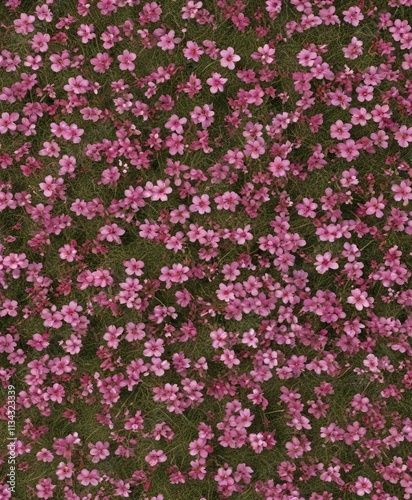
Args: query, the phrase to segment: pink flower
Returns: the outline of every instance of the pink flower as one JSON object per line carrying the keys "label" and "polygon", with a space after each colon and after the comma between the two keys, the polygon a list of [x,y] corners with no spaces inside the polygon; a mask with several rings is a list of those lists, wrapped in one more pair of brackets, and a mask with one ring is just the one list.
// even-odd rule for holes
{"label": "pink flower", "polygon": [[287,173],[290,169],[290,161],[286,159],[282,159],[281,157],[277,156],[276,156],[273,161],[269,162],[269,166],[268,170],[272,173],[273,176],[277,178],[282,177],[286,177]]}
{"label": "pink flower", "polygon": [[372,373],[377,373],[380,371],[379,368],[379,360],[376,356],[372,354],[368,354],[365,360],[363,361],[363,365],[369,369]]}
{"label": "pink flower", "polygon": [[331,125],[330,129],[331,133],[331,137],[340,140],[350,139],[350,135],[349,131],[352,127],[352,125],[351,124],[343,123],[342,120],[338,120],[333,124]]}
{"label": "pink flower", "polygon": [[316,217],[316,213],[315,211],[318,206],[314,201],[312,198],[303,198],[301,203],[297,204],[296,207],[298,214],[303,217],[308,217],[312,218]]}
{"label": "pink flower", "polygon": [[131,275],[140,276],[144,274],[142,270],[145,264],[142,260],[137,260],[133,258],[129,259],[131,260],[127,260],[123,261],[123,265],[124,265],[126,269],[125,270],[126,274]]}
{"label": "pink flower", "polygon": [[56,487],[57,486],[52,484],[52,480],[49,478],[42,478],[36,486],[37,491],[36,494],[37,498],[42,499],[47,499],[55,497],[53,491]]}
{"label": "pink flower", "polygon": [[53,461],[54,457],[52,453],[47,449],[46,448],[42,448],[36,455],[36,458],[38,461],[49,462]]}
{"label": "pink flower", "polygon": [[[293,436],[291,440],[292,441],[287,442],[285,446],[286,447],[288,456],[293,459],[302,457],[305,451],[309,451],[311,449],[310,445],[306,444],[306,440],[301,441],[298,437],[294,436]],[[302,440],[303,436],[301,436]]]}
{"label": "pink flower", "polygon": [[370,101],[373,99],[374,95],[373,96],[374,88],[374,87],[370,85],[366,85],[362,84],[356,87],[356,89],[357,95],[358,93],[357,99],[359,102]]}
{"label": "pink flower", "polygon": [[213,110],[213,105],[204,104],[201,108],[200,106],[196,106],[193,111],[189,112],[192,120],[194,124],[201,124],[203,129],[208,128],[214,121],[214,117],[215,113]]}
{"label": "pink flower", "polygon": [[167,460],[167,456],[164,454],[163,450],[152,450],[145,458],[146,462],[153,467],[157,465],[159,463],[165,462]]}
{"label": "pink flower", "polygon": [[353,26],[358,26],[360,21],[364,20],[364,16],[361,11],[359,7],[355,6],[351,6],[350,8],[344,11],[343,12],[344,18],[343,18],[345,22],[349,23]]}
{"label": "pink flower", "polygon": [[225,365],[230,369],[232,369],[234,365],[235,366],[240,364],[240,362],[236,355],[235,351],[229,349],[225,349],[219,359],[224,362]]}
{"label": "pink flower", "polygon": [[109,224],[100,228],[99,233],[98,239],[101,241],[107,240],[109,242],[114,242],[120,245],[121,241],[120,236],[125,235],[125,230],[121,228],[115,223]]}
{"label": "pink flower", "polygon": [[70,77],[68,80],[68,84],[67,84],[63,87],[65,91],[69,92],[73,92],[75,94],[83,94],[90,90],[90,82],[86,79],[84,78],[80,75],[79,75],[75,77]]}
{"label": "pink flower", "polygon": [[149,181],[146,183],[144,193],[143,191],[143,196],[147,198],[148,196],[153,201],[168,201],[168,194],[172,193],[172,189],[170,186],[170,180],[168,179],[164,180],[157,180],[155,185]]}
{"label": "pink flower", "polygon": [[399,185],[394,183],[391,188],[392,192],[395,193],[394,197],[395,201],[403,201],[403,206],[407,206],[412,199],[412,185],[411,180],[407,179],[401,181]]}
{"label": "pink flower", "polygon": [[107,458],[110,454],[109,449],[109,442],[103,442],[99,441],[95,443],[97,444],[89,443],[88,442],[88,446],[90,450],[90,455],[93,457],[92,460],[93,463],[96,463]]}
{"label": "pink flower", "polygon": [[219,289],[216,293],[218,298],[226,302],[231,302],[229,301],[234,300],[235,296],[233,292],[234,287],[232,283],[226,284],[221,283],[220,285],[219,283]]}
{"label": "pink flower", "polygon": [[378,197],[379,198],[373,197],[369,200],[369,201],[365,203],[366,213],[368,215],[374,215],[378,218],[383,218],[384,214],[382,210],[384,209],[386,205],[386,201],[381,193]]}
{"label": "pink flower", "polygon": [[410,142],[412,142],[412,127],[407,127],[406,125],[402,125],[394,135],[394,136],[397,141],[399,145],[399,146],[404,148],[408,147]]}
{"label": "pink flower", "polygon": [[186,59],[191,60],[195,61],[193,62],[198,62],[200,57],[204,52],[203,48],[199,46],[196,42],[191,41],[187,41],[186,48],[183,49],[183,53]]}
{"label": "pink flower", "polygon": [[250,57],[255,60],[259,60],[264,64],[271,64],[274,60],[275,59],[271,56],[274,56],[275,52],[275,48],[272,47],[268,44],[266,44],[262,47],[258,47],[257,52],[253,53]]}
{"label": "pink flower", "polygon": [[17,34],[21,34],[26,35],[31,32],[35,30],[34,29],[33,23],[35,22],[36,18],[32,15],[27,15],[26,13],[22,13],[19,19],[14,19],[13,23],[15,27],[15,31]]}
{"label": "pink flower", "polygon": [[10,113],[10,114],[7,112],[3,112],[0,119],[0,134],[4,134],[8,131],[15,131],[16,129],[16,123],[15,123],[18,119],[19,118],[19,114],[15,112]]}
{"label": "pink flower", "polygon": [[207,79],[206,82],[211,88],[210,87],[210,91],[213,95],[214,94],[218,92],[223,92],[224,88],[224,84],[229,80],[226,78],[222,77],[220,73],[214,72],[213,72],[210,78]]}
{"label": "pink flower", "polygon": [[194,19],[201,8],[203,4],[201,1],[196,2],[192,0],[189,0],[186,5],[181,9],[182,15],[182,19]]}
{"label": "pink flower", "polygon": [[72,477],[74,470],[74,464],[71,462],[60,462],[57,467],[56,474],[59,480],[69,479]]}
{"label": "pink flower", "polygon": [[61,54],[51,54],[49,58],[49,59],[52,63],[51,66],[51,70],[55,72],[59,72],[64,69],[68,68],[70,65],[70,59],[69,57],[70,53],[67,49],[63,50]]}
{"label": "pink flower", "polygon": [[175,31],[171,30],[166,34],[165,34],[160,37],[160,41],[156,45],[165,51],[168,50],[172,50],[175,48],[176,44],[180,43],[181,39],[181,38],[175,36]]}
{"label": "pink flower", "polygon": [[177,134],[182,134],[184,131],[183,127],[187,122],[187,118],[184,117],[180,118],[175,114],[173,114],[165,124],[165,128],[166,128]]}
{"label": "pink flower", "polygon": [[338,155],[343,158],[344,158],[349,162],[353,161],[355,159],[359,156],[359,149],[361,149],[361,146],[355,143],[355,141],[351,139],[347,139],[344,143],[339,143],[337,146]]}
{"label": "pink flower", "polygon": [[371,481],[369,479],[359,475],[355,484],[356,493],[358,496],[362,496],[366,494],[370,494],[372,491],[373,486]]}
{"label": "pink flower", "polygon": [[40,20],[44,20],[47,22],[51,22],[53,18],[53,15],[49,8],[47,4],[45,4],[41,6],[36,6],[36,14],[38,19]]}
{"label": "pink flower", "polygon": [[65,396],[65,392],[64,388],[61,384],[55,383],[54,383],[52,387],[48,387],[47,390],[47,396],[49,400],[54,401],[58,403],[62,403]]}
{"label": "pink flower", "polygon": [[183,143],[184,136],[173,133],[171,136],[167,136],[166,140],[165,141],[166,145],[169,149],[169,154],[173,156],[177,154],[182,155],[183,155],[185,146]]}
{"label": "pink flower", "polygon": [[349,59],[353,60],[359,57],[363,52],[362,45],[363,47],[363,42],[359,40],[355,37],[352,37],[351,41],[347,47],[343,47],[342,50],[344,53],[345,58],[349,58]]}
{"label": "pink flower", "polygon": [[372,307],[371,306],[374,301],[373,296],[368,298],[368,296],[367,292],[363,292],[359,289],[353,289],[355,290],[351,290],[351,296],[347,298],[347,303],[355,305],[355,308],[359,311],[360,311],[364,308]]}
{"label": "pink flower", "polygon": [[132,71],[136,68],[134,62],[137,57],[135,53],[132,53],[127,50],[124,50],[123,53],[118,56],[117,55],[117,59],[120,63],[119,66],[120,70],[125,70]]}
{"label": "pink flower", "polygon": [[250,157],[254,159],[256,159],[260,156],[265,153],[265,145],[266,145],[264,140],[262,137],[258,137],[254,140],[248,141],[245,146],[245,148],[244,153],[246,157]]}
{"label": "pink flower", "polygon": [[100,52],[96,54],[94,58],[90,59],[90,62],[93,66],[94,71],[99,73],[103,73],[107,70],[108,70],[110,66],[113,61],[113,58],[109,56],[108,52],[100,53]]}
{"label": "pink flower", "polygon": [[330,6],[332,7],[320,9],[318,14],[324,24],[327,26],[329,25],[340,24],[340,20],[338,16],[336,14],[336,9],[334,6]]}
{"label": "pink flower", "polygon": [[332,258],[332,253],[330,252],[326,252],[325,254],[316,256],[316,269],[319,274],[323,274],[329,269],[338,269],[337,258]]}
{"label": "pink flower", "polygon": [[315,62],[318,58],[318,54],[315,51],[306,49],[303,49],[297,54],[297,58],[300,65],[304,67],[310,67],[314,66]]}
{"label": "pink flower", "polygon": [[103,334],[103,338],[107,343],[108,348],[117,349],[120,340],[119,338],[123,332],[124,331],[123,327],[119,327],[117,328],[113,325],[109,325],[104,335]]}
{"label": "pink flower", "polygon": [[352,114],[351,122],[354,125],[359,125],[364,126],[366,125],[368,120],[372,119],[372,115],[363,107],[359,109],[357,108],[350,108],[349,112]]}
{"label": "pink flower", "polygon": [[77,476],[77,480],[82,484],[80,485],[86,486],[90,485],[94,486],[98,485],[98,484],[100,480],[100,475],[98,471],[99,470],[93,469],[90,471],[85,468],[84,467],[78,475]]}
{"label": "pink flower", "polygon": [[233,48],[231,47],[226,48],[228,49],[222,50],[220,52],[220,63],[222,67],[226,67],[230,70],[233,70],[235,67],[235,63],[239,61],[241,59],[240,56],[236,55]]}
{"label": "pink flower", "polygon": [[49,48],[48,43],[48,41],[49,43],[51,38],[49,34],[44,34],[39,32],[34,35],[30,43],[31,45],[32,50],[37,53],[38,52],[47,52],[48,48]]}
{"label": "pink flower", "polygon": [[191,212],[197,212],[201,215],[211,212],[209,195],[204,194],[199,197],[200,196],[194,196],[192,200],[192,204],[188,207]]}
{"label": "pink flower", "polygon": [[91,40],[95,38],[96,38],[96,34],[94,32],[94,26],[92,23],[91,25],[81,24],[77,31],[77,34],[81,37],[82,43],[87,43]]}

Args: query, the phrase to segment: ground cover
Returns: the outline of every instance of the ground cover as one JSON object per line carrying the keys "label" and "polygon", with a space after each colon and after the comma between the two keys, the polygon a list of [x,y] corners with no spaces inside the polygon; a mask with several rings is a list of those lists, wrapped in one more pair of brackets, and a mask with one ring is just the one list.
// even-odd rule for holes
{"label": "ground cover", "polygon": [[275,500],[408,499],[412,493],[412,277],[412,0],[345,2],[329,0],[257,0],[177,1],[103,0],[34,1],[6,0],[0,7],[0,368],[1,391],[0,500],[22,499],[106,500],[119,497],[147,500],[271,499]]}

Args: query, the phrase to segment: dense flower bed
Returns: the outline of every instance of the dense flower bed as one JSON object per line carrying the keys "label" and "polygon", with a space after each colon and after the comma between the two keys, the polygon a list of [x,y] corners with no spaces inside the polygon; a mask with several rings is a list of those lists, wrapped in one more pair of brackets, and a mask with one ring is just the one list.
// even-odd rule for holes
{"label": "dense flower bed", "polygon": [[[412,494],[412,282],[411,278],[412,244],[412,1],[254,0],[175,1],[105,0],[32,1],[6,0],[0,7],[0,143],[0,378],[2,385],[1,499],[106,500],[119,497],[150,500],[209,500],[220,498],[291,500],[351,499],[362,496],[376,500],[409,499]],[[16,393],[16,436],[11,454],[7,432],[7,388]],[[11,489],[8,458],[15,457],[16,485]]]}

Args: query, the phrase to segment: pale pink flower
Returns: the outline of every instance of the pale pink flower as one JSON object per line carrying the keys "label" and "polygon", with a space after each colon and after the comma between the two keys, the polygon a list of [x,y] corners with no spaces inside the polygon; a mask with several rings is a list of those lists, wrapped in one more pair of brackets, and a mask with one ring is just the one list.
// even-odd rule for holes
{"label": "pale pink flower", "polygon": [[198,62],[200,57],[204,52],[203,48],[197,44],[198,43],[192,41],[188,41],[186,45],[186,48],[183,49],[183,53],[186,59],[191,60],[195,61],[193,62]]}
{"label": "pale pink flower", "polygon": [[98,441],[94,444],[92,443],[88,443],[88,446],[90,450],[90,455],[93,457],[92,460],[93,463],[96,463],[107,458],[110,454],[109,449],[109,442],[105,441],[106,442]]}
{"label": "pale pink flower", "polygon": [[392,192],[395,193],[394,196],[395,201],[403,201],[403,206],[407,206],[410,201],[412,201],[412,185],[411,180],[407,179],[402,181],[398,184],[393,184],[391,188]]}
{"label": "pale pink flower", "polygon": [[164,180],[158,179],[155,184],[149,181],[146,183],[145,188],[143,195],[145,198],[149,197],[153,201],[168,201],[168,195],[173,192],[170,186],[170,180],[168,179]]}
{"label": "pale pink flower", "polygon": [[62,403],[65,396],[65,392],[64,388],[61,384],[55,383],[54,383],[52,387],[48,387],[47,390],[47,398],[52,401],[54,401],[58,403]]}
{"label": "pale pink flower", "polygon": [[125,271],[129,276],[133,275],[138,276],[140,276],[144,274],[142,270],[145,264],[142,260],[137,260],[134,258],[129,259],[131,260],[127,260],[123,261],[123,265],[126,267]]}
{"label": "pale pink flower", "polygon": [[33,37],[30,43],[32,50],[37,53],[38,52],[47,52],[48,48],[49,48],[48,43],[48,41],[49,43],[51,38],[49,34],[45,33],[45,34],[38,32]]}
{"label": "pale pink flower", "polygon": [[350,108],[349,112],[352,114],[351,122],[354,125],[359,125],[364,126],[366,125],[368,120],[372,119],[372,115],[363,107],[359,109],[357,108]]}
{"label": "pale pink flower", "polygon": [[197,212],[201,215],[212,212],[211,211],[209,195],[204,194],[200,196],[194,196],[192,200],[192,204],[188,207],[191,212]]}
{"label": "pale pink flower", "polygon": [[16,129],[16,123],[15,123],[18,119],[19,118],[19,114],[15,112],[10,113],[6,112],[3,112],[0,119],[0,134],[4,134],[8,131],[15,131]]}
{"label": "pale pink flower", "polygon": [[117,59],[120,63],[119,66],[120,70],[124,70],[133,71],[135,68],[134,60],[135,61],[137,57],[135,53],[129,52],[128,50],[124,50],[123,53],[118,56],[117,55]]}
{"label": "pale pink flower", "polygon": [[336,14],[336,8],[333,6],[329,7],[320,9],[318,14],[322,21],[326,26],[331,25],[340,24],[340,20],[338,16]]}
{"label": "pale pink flower", "polygon": [[145,458],[146,462],[153,467],[157,465],[159,463],[165,462],[167,459],[167,457],[163,451],[164,450],[152,450]]}
{"label": "pale pink flower", "polygon": [[319,274],[324,274],[327,270],[332,269],[338,269],[337,258],[332,258],[332,253],[328,251],[325,254],[316,256],[316,269]]}
{"label": "pale pink flower", "polygon": [[36,455],[36,459],[39,461],[48,462],[52,462],[54,458],[53,454],[47,449],[46,448],[42,448]]}
{"label": "pale pink flower", "polygon": [[44,20],[47,22],[51,22],[53,18],[53,14],[50,10],[47,4],[44,4],[40,6],[36,6],[36,9],[35,9],[37,17],[40,20]]}
{"label": "pale pink flower", "polygon": [[366,494],[368,495],[372,492],[373,486],[371,481],[367,478],[359,475],[355,484],[356,493],[358,496],[362,496]]}
{"label": "pale pink flower", "polygon": [[402,125],[394,135],[394,136],[397,141],[399,146],[404,148],[408,147],[410,142],[412,142],[412,127],[407,127],[406,125]]}
{"label": "pale pink flower", "polygon": [[22,13],[19,19],[15,19],[13,22],[15,29],[16,34],[21,34],[26,35],[31,32],[34,31],[34,27],[33,23],[35,22],[36,18],[32,15],[27,15],[26,13]]}
{"label": "pale pink flower", "polygon": [[54,495],[53,491],[56,487],[56,485],[52,484],[52,480],[49,478],[42,478],[36,486],[37,492],[36,491],[36,496],[37,498],[46,500],[54,497]]}
{"label": "pale pink flower", "polygon": [[77,34],[81,37],[82,43],[87,43],[91,40],[95,38],[96,38],[96,34],[94,32],[94,26],[93,24],[89,25],[85,24],[81,24],[77,31]]}
{"label": "pale pink flower", "polygon": [[338,120],[333,124],[332,124],[330,128],[331,136],[333,138],[337,138],[335,139],[342,140],[349,139],[350,135],[349,131],[352,127],[352,125],[347,123],[343,123],[342,120]]}
{"label": "pale pink flower", "polygon": [[60,462],[56,470],[56,474],[59,480],[69,479],[72,477],[74,470],[74,464],[71,462]]}
{"label": "pale pink flower", "polygon": [[345,143],[340,143],[337,145],[338,155],[343,158],[344,158],[349,162],[353,161],[355,159],[360,155],[359,150],[362,147],[353,141],[355,140],[349,139],[344,142]]}
{"label": "pale pink flower", "polygon": [[121,236],[125,234],[125,230],[120,227],[115,223],[111,223],[113,224],[108,224],[100,228],[99,233],[99,239],[102,241],[114,242],[118,244],[122,244],[121,243],[120,235]]}
{"label": "pale pink flower", "polygon": [[384,209],[386,205],[386,201],[381,193],[378,197],[379,198],[373,197],[368,201],[365,203],[366,213],[368,215],[374,215],[378,218],[382,218],[384,216],[383,209]]}
{"label": "pale pink flower", "polygon": [[347,47],[343,47],[342,50],[344,54],[345,58],[347,58],[353,60],[357,58],[362,55],[363,51],[362,46],[363,46],[363,42],[355,37],[352,37],[351,41]]}
{"label": "pale pink flower", "polygon": [[214,94],[218,92],[223,92],[224,88],[224,84],[229,80],[226,78],[222,77],[220,73],[214,72],[213,72],[210,78],[207,79],[206,82],[211,88],[210,87],[210,91],[213,95]]}
{"label": "pale pink flower", "polygon": [[98,484],[100,480],[100,475],[98,471],[99,470],[93,469],[91,471],[87,470],[89,469],[83,468],[79,474],[77,476],[77,480],[82,484],[80,485],[86,486],[90,485],[94,486],[98,485]]}
{"label": "pale pink flower", "polygon": [[372,307],[371,306],[374,301],[374,300],[373,296],[368,298],[368,296],[367,292],[363,292],[359,289],[353,289],[355,290],[351,290],[351,296],[348,297],[347,302],[347,303],[355,305],[355,308],[359,311],[360,311],[364,308]]}
{"label": "pale pink flower", "polygon": [[353,26],[358,26],[360,22],[364,19],[364,16],[358,6],[352,6],[348,9],[344,11],[343,12],[344,18],[343,18],[345,22],[349,23]]}
{"label": "pale pink flower", "polygon": [[366,85],[362,84],[358,86],[357,86],[355,90],[358,95],[356,99],[360,102],[368,101],[367,102],[372,100],[374,96],[373,91],[374,93],[374,87],[370,85]]}
{"label": "pale pink flower", "polygon": [[94,58],[90,59],[90,62],[93,66],[94,71],[98,73],[104,73],[110,66],[113,61],[113,58],[109,56],[108,52],[100,53],[100,52],[96,54]]}
{"label": "pale pink flower", "polygon": [[59,72],[64,69],[68,68],[70,65],[70,52],[66,49],[61,52],[61,54],[51,54],[49,58],[49,59],[52,63],[51,66],[51,70],[55,72]]}
{"label": "pale pink flower", "polygon": [[165,124],[165,128],[166,128],[177,134],[182,134],[184,131],[183,127],[187,122],[187,118],[185,117],[180,118],[175,114],[173,114]]}
{"label": "pale pink flower", "polygon": [[63,87],[65,91],[69,92],[73,92],[75,94],[83,94],[90,90],[90,82],[86,79],[84,78],[80,75],[79,75],[75,77],[70,77],[67,84]]}
{"label": "pale pink flower", "polygon": [[296,56],[300,65],[304,67],[310,67],[314,66],[315,62],[318,58],[318,54],[315,51],[306,49],[302,49]]}
{"label": "pale pink flower", "polygon": [[369,369],[372,373],[376,373],[380,371],[379,368],[379,359],[373,354],[368,354],[365,360],[363,361],[363,365]]}
{"label": "pale pink flower", "polygon": [[170,30],[167,34],[161,35],[160,40],[157,44],[158,47],[165,51],[168,50],[172,50],[175,48],[176,44],[180,43],[181,39],[181,38],[175,36],[175,32],[174,30]]}
{"label": "pale pink flower", "polygon": [[312,198],[303,198],[301,203],[297,204],[296,207],[298,214],[303,217],[308,217],[312,218],[316,217],[316,213],[315,211],[318,206],[314,201]]}
{"label": "pale pink flower", "polygon": [[217,297],[221,300],[226,301],[224,302],[229,302],[232,300],[234,300],[235,296],[233,292],[234,287],[232,283],[226,284],[221,283],[220,285],[219,283],[219,290],[216,291]]}
{"label": "pale pink flower", "polygon": [[182,15],[182,19],[195,19],[199,11],[203,5],[204,4],[200,1],[196,2],[192,0],[189,0],[185,6],[181,9]]}
{"label": "pale pink flower", "polygon": [[286,159],[282,159],[281,157],[277,156],[276,156],[273,161],[269,162],[269,166],[268,170],[272,173],[273,176],[277,178],[282,177],[286,177],[287,173],[290,169],[290,161]]}
{"label": "pale pink flower", "polygon": [[220,63],[222,67],[226,67],[230,70],[233,70],[235,67],[235,63],[239,61],[241,59],[240,56],[236,55],[233,48],[232,47],[228,47],[228,48],[220,51]]}

